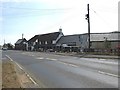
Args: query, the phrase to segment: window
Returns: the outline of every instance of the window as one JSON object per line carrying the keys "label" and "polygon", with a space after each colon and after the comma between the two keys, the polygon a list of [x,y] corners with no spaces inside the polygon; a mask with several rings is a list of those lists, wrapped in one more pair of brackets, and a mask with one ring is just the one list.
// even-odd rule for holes
{"label": "window", "polygon": [[53,39],[52,44],[55,44],[57,42],[54,40]]}
{"label": "window", "polygon": [[46,42],[45,40],[45,44],[48,44],[47,40]]}
{"label": "window", "polygon": [[39,43],[41,46],[41,41]]}
{"label": "window", "polygon": [[33,46],[34,45],[37,43],[33,42]]}
{"label": "window", "polygon": [[37,38],[35,42],[38,42],[38,40]]}

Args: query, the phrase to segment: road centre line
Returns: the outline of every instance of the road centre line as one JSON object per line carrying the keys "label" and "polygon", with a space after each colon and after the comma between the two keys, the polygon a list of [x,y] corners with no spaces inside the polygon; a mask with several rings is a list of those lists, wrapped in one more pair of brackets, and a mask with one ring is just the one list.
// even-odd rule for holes
{"label": "road centre line", "polygon": [[79,67],[79,66],[72,64],[67,64],[73,67]]}
{"label": "road centre line", "polygon": [[64,62],[57,60],[59,59],[49,58],[39,57],[35,59],[45,59],[55,61],[57,61],[63,64],[68,65],[74,67],[79,67],[79,66],[72,64],[71,64]]}
{"label": "road centre line", "polygon": [[98,60],[105,61],[106,61],[106,59],[100,59]]}
{"label": "road centre line", "polygon": [[120,76],[113,74],[101,71],[98,71],[98,73],[111,76],[115,77],[120,78]]}
{"label": "road centre line", "polygon": [[79,66],[72,64],[67,63],[60,61],[59,62],[61,63],[69,66],[76,67],[76,68],[79,67]]}
{"label": "road centre line", "polygon": [[28,56],[36,56],[34,55],[28,54]]}
{"label": "road centre line", "polygon": [[51,59],[49,60],[57,61],[57,59]]}
{"label": "road centre line", "polygon": [[50,60],[52,59],[50,58],[44,58]]}
{"label": "road centre line", "polygon": [[[98,71],[98,73],[111,76],[115,77],[120,78],[120,76],[118,75],[113,74],[101,71]],[[79,66],[72,64],[67,63],[60,61],[59,60],[60,63],[74,67],[79,67]]]}
{"label": "road centre line", "polygon": [[57,59],[51,58],[49,58],[39,57],[35,59],[45,59],[55,61],[57,61]]}
{"label": "road centre line", "polygon": [[43,57],[37,57],[39,58],[35,58],[38,59],[46,59]]}

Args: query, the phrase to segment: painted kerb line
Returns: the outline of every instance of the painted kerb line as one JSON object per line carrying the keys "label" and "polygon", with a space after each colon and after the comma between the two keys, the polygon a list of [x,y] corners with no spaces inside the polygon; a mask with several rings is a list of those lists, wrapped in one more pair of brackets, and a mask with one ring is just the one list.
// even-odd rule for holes
{"label": "painted kerb line", "polygon": [[9,60],[13,62],[13,61],[7,54],[6,56]]}
{"label": "painted kerb line", "polygon": [[11,59],[7,54],[6,57],[8,57],[10,60],[11,61],[15,63],[26,75],[34,84],[39,86],[30,76],[30,75],[26,73],[22,67],[16,62]]}

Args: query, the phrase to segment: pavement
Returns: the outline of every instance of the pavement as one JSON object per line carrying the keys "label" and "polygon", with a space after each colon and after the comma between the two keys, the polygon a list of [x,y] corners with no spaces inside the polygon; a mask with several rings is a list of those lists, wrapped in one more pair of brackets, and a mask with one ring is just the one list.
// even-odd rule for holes
{"label": "pavement", "polygon": [[33,79],[41,88],[118,88],[118,78],[120,78],[118,74],[119,70],[118,69],[118,60],[114,59],[110,59],[92,58],[88,58],[72,56],[66,55],[67,54],[61,55],[49,53],[33,52],[14,51],[2,51],[3,55],[8,55],[11,59],[19,64]]}

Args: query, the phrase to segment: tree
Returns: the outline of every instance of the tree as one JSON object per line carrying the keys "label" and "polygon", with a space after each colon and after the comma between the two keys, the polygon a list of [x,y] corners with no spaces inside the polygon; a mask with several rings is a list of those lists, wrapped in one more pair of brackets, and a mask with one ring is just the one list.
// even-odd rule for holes
{"label": "tree", "polygon": [[9,49],[7,50],[12,50],[13,49],[13,45],[10,43],[6,43],[8,44],[4,44],[3,47]]}

